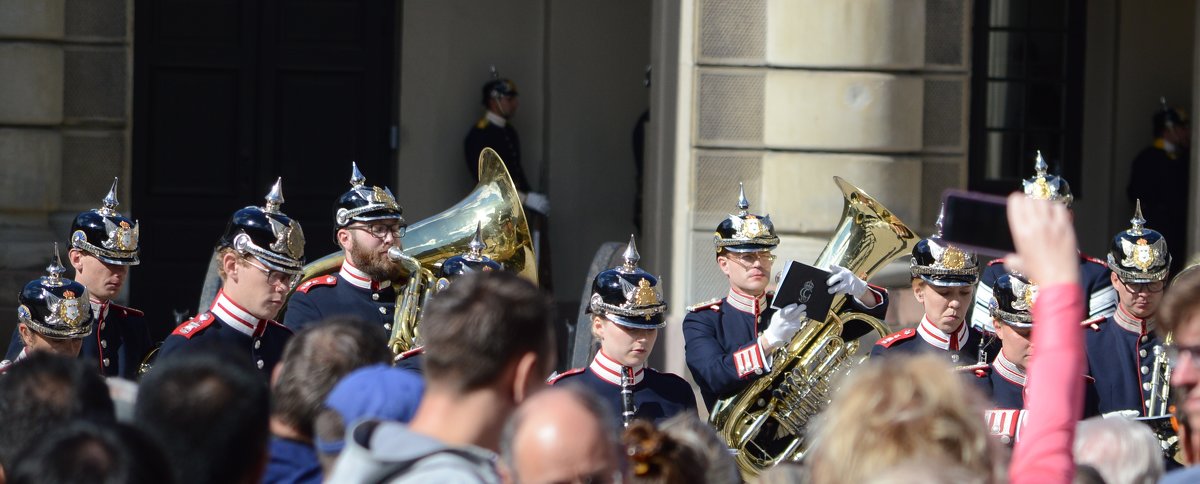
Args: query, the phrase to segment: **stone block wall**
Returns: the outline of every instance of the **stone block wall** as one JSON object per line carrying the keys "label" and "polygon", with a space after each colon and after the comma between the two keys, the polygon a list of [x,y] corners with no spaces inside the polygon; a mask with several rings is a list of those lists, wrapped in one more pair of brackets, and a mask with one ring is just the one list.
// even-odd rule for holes
{"label": "stone block wall", "polygon": [[6,87],[0,91],[0,344],[6,345],[15,321],[16,294],[25,283],[43,274],[51,253],[51,242],[65,243],[71,219],[81,210],[95,208],[106,193],[112,176],[122,177],[121,211],[128,214],[131,210],[128,198],[130,157],[128,148],[131,92],[131,2],[127,0],[0,0],[0,84]]}

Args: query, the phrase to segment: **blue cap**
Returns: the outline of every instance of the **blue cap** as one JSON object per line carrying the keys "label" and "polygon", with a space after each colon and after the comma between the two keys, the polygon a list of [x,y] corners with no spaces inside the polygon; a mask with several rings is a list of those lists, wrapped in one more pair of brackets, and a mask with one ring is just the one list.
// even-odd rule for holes
{"label": "blue cap", "polygon": [[[325,401],[325,406],[336,411],[341,415],[346,428],[351,428],[357,422],[368,419],[381,419],[405,423],[411,420],[422,397],[425,385],[421,376],[413,371],[397,368],[382,364],[378,364],[357,369],[340,380],[330,392]],[[318,438],[315,447],[322,453],[339,453],[345,445],[344,441],[326,441]]]}

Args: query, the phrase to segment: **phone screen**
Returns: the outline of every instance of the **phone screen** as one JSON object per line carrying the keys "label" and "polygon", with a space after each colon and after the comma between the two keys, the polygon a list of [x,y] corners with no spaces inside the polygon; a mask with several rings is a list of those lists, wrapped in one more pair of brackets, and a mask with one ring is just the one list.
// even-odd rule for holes
{"label": "phone screen", "polygon": [[956,190],[947,190],[943,196],[943,212],[941,234],[943,239],[961,246],[965,249],[993,257],[1002,257],[1015,250],[1008,222],[1006,198],[994,195]]}

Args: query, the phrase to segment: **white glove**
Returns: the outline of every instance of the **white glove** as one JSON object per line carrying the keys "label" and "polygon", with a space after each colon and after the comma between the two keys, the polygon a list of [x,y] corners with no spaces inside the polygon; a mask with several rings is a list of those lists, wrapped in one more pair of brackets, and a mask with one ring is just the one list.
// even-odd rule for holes
{"label": "white glove", "polygon": [[1123,418],[1132,419],[1140,417],[1140,411],[1136,410],[1117,410],[1102,414],[1103,418]]}
{"label": "white glove", "polygon": [[529,209],[547,216],[551,207],[548,199],[545,195],[535,192],[528,192],[525,197],[524,206]]}
{"label": "white glove", "polygon": [[768,328],[762,333],[763,341],[767,347],[763,349],[768,352],[787,343],[801,327],[801,323],[806,315],[806,304],[791,304],[775,312],[772,316]]}
{"label": "white glove", "polygon": [[868,290],[867,283],[847,269],[832,263],[829,267],[831,275],[826,282],[829,287],[828,292],[831,294],[838,294],[838,293],[850,295],[862,302],[865,297]]}

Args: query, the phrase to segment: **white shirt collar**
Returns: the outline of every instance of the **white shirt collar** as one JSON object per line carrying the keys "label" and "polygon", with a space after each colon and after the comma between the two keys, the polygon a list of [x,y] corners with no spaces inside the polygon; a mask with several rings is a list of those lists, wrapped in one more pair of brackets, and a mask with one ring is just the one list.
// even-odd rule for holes
{"label": "white shirt collar", "polygon": [[90,298],[89,300],[93,313],[94,319],[96,323],[103,321],[109,308],[110,301],[104,301],[102,302],[94,298]]}
{"label": "white shirt collar", "polygon": [[1132,333],[1140,335],[1152,332],[1155,326],[1153,318],[1147,319],[1139,319],[1128,313],[1126,309],[1118,303],[1117,310],[1113,315],[1114,321],[1123,329]]}
{"label": "white shirt collar", "polygon": [[996,373],[1006,380],[1023,387],[1026,385],[1026,373],[1019,368],[1016,364],[1008,360],[1001,351],[996,357],[993,364]]}
{"label": "white shirt collar", "polygon": [[507,119],[501,115],[494,112],[490,110],[488,110],[485,115],[489,122],[503,128],[507,123]]}
{"label": "white shirt collar", "polygon": [[347,258],[343,263],[339,272],[339,276],[348,283],[365,290],[376,291],[385,285],[381,282],[372,280],[367,274],[351,264]]}
{"label": "white shirt collar", "polygon": [[766,295],[753,296],[741,293],[735,289],[731,287],[726,299],[731,306],[740,311],[755,315],[761,314],[766,304]]}
{"label": "white shirt collar", "polygon": [[645,365],[641,365],[636,367],[626,367],[606,356],[602,351],[598,351],[589,368],[594,373],[602,379],[617,386],[621,385],[621,373],[623,369],[633,372],[633,376],[632,385],[638,385],[644,378]]}
{"label": "white shirt collar", "polygon": [[256,318],[245,309],[229,298],[220,290],[209,311],[215,315],[220,321],[246,335],[253,337],[261,333],[266,324],[266,320]]}
{"label": "white shirt collar", "polygon": [[[961,323],[958,329],[950,333],[945,333],[938,328],[929,320],[927,316],[923,316],[922,320],[917,328],[917,332],[924,341],[933,346],[943,350],[956,351],[962,348],[968,338],[968,328],[965,322]],[[956,344],[951,345],[952,333]]]}

